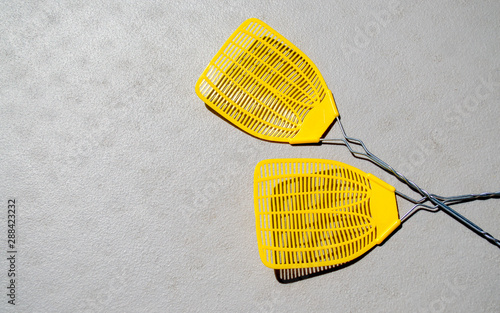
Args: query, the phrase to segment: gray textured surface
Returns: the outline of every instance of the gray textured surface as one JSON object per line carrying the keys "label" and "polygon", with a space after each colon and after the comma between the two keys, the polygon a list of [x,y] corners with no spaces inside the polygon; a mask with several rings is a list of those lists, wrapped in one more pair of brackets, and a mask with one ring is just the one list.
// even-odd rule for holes
{"label": "gray textured surface", "polygon": [[[350,135],[362,138],[373,151],[430,191],[446,195],[499,190],[500,158],[499,132],[500,76],[500,5],[498,1],[353,2],[235,2],[159,1],[146,4],[122,1],[110,5],[99,2],[1,1],[0,6],[0,198],[2,207],[0,217],[0,287],[6,287],[6,201],[14,196],[18,203],[18,306],[11,308],[3,291],[0,296],[0,309],[22,312],[192,312],[196,311],[309,312],[404,312],[500,312],[500,251],[443,213],[418,213],[383,245],[352,266],[333,273],[287,285],[278,284],[272,271],[260,263],[255,240],[251,176],[256,162],[271,157],[319,157],[339,160],[373,173],[403,191],[407,190],[372,164],[352,157],[344,147],[295,147],[261,141],[244,134],[209,112],[194,91],[194,84],[213,55],[237,26],[250,16],[260,18],[293,42],[315,62],[334,94],[346,128]],[[500,202],[495,200],[458,206],[459,211],[493,234],[500,237]],[[408,202],[399,202],[402,213],[409,208]]]}

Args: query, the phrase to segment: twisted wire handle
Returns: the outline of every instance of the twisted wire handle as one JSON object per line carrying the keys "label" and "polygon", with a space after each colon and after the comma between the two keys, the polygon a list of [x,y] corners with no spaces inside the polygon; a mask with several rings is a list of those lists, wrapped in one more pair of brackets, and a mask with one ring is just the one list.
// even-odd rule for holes
{"label": "twisted wire handle", "polygon": [[[485,196],[480,196],[483,194],[475,195],[467,195],[455,197],[449,197],[448,199],[431,194],[406,177],[391,166],[370,152],[361,140],[347,136],[339,117],[337,119],[344,138],[342,139],[321,139],[320,141],[325,143],[344,144],[355,157],[362,158],[367,158],[378,166],[390,173],[422,196],[447,213],[483,237],[491,243],[500,248],[500,241],[460,214],[448,206],[445,202],[452,203],[467,201],[471,201],[475,199],[485,199],[489,197]],[[401,218],[402,223],[415,212],[424,206],[420,205],[416,205]],[[354,150],[350,144],[360,146],[365,152]],[[500,193],[490,193],[492,198],[500,196]]]}
{"label": "twisted wire handle", "polygon": [[430,195],[441,201],[444,201],[446,205],[447,204],[453,204],[471,201],[480,200],[486,200],[494,198],[500,198],[500,192],[484,192],[486,193],[475,194],[471,194],[456,196],[448,197],[444,197],[433,194]]}
{"label": "twisted wire handle", "polygon": [[[435,194],[431,194],[431,196],[443,202],[447,205],[452,205],[467,202],[478,200],[486,200],[494,198],[500,198],[500,192],[484,192],[486,193],[474,194],[468,194],[448,197],[440,196]],[[396,190],[395,193],[399,196],[415,204],[422,204],[429,200],[425,197],[418,200],[412,198]]]}

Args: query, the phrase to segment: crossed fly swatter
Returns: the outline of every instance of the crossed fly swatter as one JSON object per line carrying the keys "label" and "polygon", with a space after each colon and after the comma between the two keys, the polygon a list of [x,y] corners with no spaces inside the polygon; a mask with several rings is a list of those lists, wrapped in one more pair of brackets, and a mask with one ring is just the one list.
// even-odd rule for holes
{"label": "crossed fly swatter", "polygon": [[356,168],[337,161],[317,159],[272,159],[262,161],[257,164],[254,174],[254,202],[257,238],[259,253],[262,261],[266,266],[276,269],[286,269],[320,267],[343,264],[355,260],[378,244],[380,244],[418,209],[434,210],[435,207],[427,206],[405,195],[397,193],[415,204],[400,220],[397,206],[395,188],[371,174],[367,174]]}

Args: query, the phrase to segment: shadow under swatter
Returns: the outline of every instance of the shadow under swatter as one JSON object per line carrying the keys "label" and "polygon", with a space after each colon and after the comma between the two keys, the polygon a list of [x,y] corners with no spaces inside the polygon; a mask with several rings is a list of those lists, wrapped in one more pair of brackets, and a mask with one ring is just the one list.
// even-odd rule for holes
{"label": "shadow under swatter", "polygon": [[[374,246],[369,250],[361,256],[351,261],[342,264],[329,266],[307,268],[285,269],[274,270],[276,279],[279,283],[284,284],[292,283],[311,278],[334,272],[345,268],[355,264],[361,260],[369,254],[376,246]],[[380,246],[383,246],[387,240],[389,240],[401,227],[401,225],[393,231],[384,241]]]}
{"label": "shadow under swatter", "polygon": [[366,256],[373,248],[366,253],[360,257],[352,261],[338,265],[324,266],[320,267],[304,268],[284,269],[280,269],[274,270],[276,279],[280,283],[285,284],[292,283],[311,278],[334,272],[345,268],[354,264],[358,262]]}

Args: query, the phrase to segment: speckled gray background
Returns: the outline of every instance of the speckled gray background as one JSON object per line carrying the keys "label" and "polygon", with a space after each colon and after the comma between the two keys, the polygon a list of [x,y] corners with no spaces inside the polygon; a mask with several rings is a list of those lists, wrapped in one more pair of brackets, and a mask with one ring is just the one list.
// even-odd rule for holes
{"label": "speckled gray background", "polygon": [[[372,151],[430,191],[445,195],[500,190],[500,121],[500,3],[496,1],[316,1],[136,1],[116,1],[105,4],[99,1],[0,1],[0,213],[0,288],[7,287],[6,232],[6,202],[14,196],[18,204],[17,307],[8,306],[6,292],[0,292],[0,310],[23,312],[368,312],[500,312],[500,250],[445,214],[421,212],[412,217],[393,237],[355,264],[335,272],[291,284],[281,285],[259,259],[255,237],[252,192],[252,171],[259,160],[276,157],[314,157],[340,160],[376,175],[405,192],[407,188],[369,162],[353,158],[344,146],[292,146],[261,141],[241,132],[210,112],[194,92],[194,84],[213,55],[237,26],[249,17],[260,18],[295,44],[315,62],[333,92],[348,134],[363,139]],[[455,208],[493,234],[500,237],[500,199],[461,205]],[[407,202],[399,201],[401,213],[411,208]],[[335,128],[328,137],[339,137]]]}

